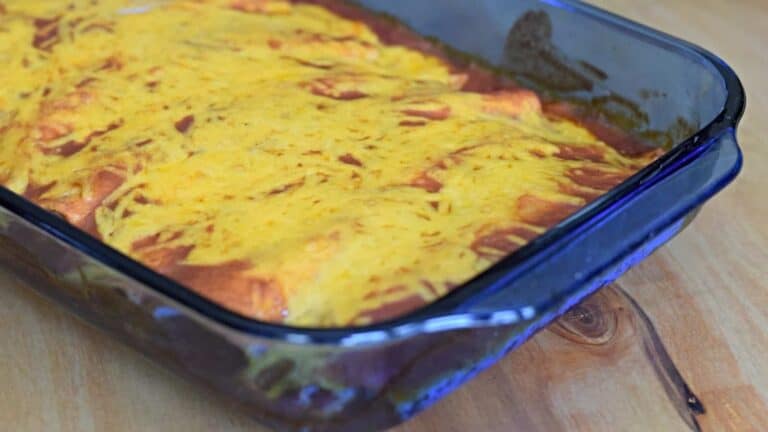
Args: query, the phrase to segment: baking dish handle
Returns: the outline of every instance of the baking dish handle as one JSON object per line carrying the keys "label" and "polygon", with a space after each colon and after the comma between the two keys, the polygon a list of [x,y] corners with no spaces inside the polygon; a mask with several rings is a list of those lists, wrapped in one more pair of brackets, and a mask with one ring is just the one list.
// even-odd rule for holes
{"label": "baking dish handle", "polygon": [[[695,214],[695,210],[734,179],[741,167],[742,157],[735,136],[735,129],[731,129],[687,152],[687,156],[669,162],[666,167],[653,174],[629,195],[584,223],[570,235],[562,237],[547,247],[544,253],[535,254],[536,262],[528,262],[491,272],[470,283],[490,287],[466,298],[445,299],[459,304],[451,312],[422,321],[429,330],[446,330],[452,328],[471,328],[519,324],[532,328],[540,328],[601,287],[613,281],[680,232]],[[695,138],[690,144],[696,145]]]}

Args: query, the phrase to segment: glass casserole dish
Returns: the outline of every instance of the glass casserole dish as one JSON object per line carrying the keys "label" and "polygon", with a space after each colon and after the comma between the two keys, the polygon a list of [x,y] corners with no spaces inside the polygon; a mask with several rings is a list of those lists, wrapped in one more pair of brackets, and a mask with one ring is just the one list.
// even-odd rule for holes
{"label": "glass casserole dish", "polygon": [[[739,83],[726,67],[707,54],[583,6],[563,5],[556,7],[532,2],[503,5],[488,1],[468,7],[448,3],[437,17],[425,3],[363,2],[368,6],[393,14],[417,29],[531,80],[531,86],[554,69],[557,83],[576,83],[551,89],[557,98],[586,97],[612,111],[632,110],[616,93],[634,100],[649,117],[640,128],[666,130],[677,145],[655,164],[444,299],[403,318],[379,325],[353,329],[309,330],[263,324],[231,314],[120,255],[4,190],[2,197],[6,210],[3,254],[14,267],[57,298],[78,309],[80,313],[178,369],[208,382],[241,402],[265,422],[284,429],[357,429],[364,425],[389,425],[416,412],[526,337],[570,305],[612,278],[679,230],[690,212],[734,175],[740,163],[731,131],[743,108]],[[542,59],[520,70],[514,56],[526,50]],[[476,23],[483,31],[456,34],[455,29]],[[569,61],[568,57],[590,62]]]}

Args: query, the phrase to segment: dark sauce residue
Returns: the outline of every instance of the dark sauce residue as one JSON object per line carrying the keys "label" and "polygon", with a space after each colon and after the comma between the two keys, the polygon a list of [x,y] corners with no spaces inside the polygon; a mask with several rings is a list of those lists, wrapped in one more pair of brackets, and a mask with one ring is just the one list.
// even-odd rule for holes
{"label": "dark sauce residue", "polygon": [[194,115],[188,115],[174,123],[175,128],[179,133],[184,134],[191,128],[194,123],[195,119]]}
{"label": "dark sauce residue", "polygon": [[[597,66],[580,59],[571,59],[559,50],[552,41],[553,25],[550,17],[545,11],[529,11],[514,23],[507,36],[502,66],[513,74],[517,80],[536,91],[543,97],[547,114],[569,119],[588,129],[596,136],[625,155],[634,156],[645,153],[655,148],[669,149],[680,141],[692,135],[698,128],[680,117],[672,128],[663,131],[649,129],[649,117],[635,101],[613,92],[590,98],[578,97],[573,94],[593,91],[600,82],[609,79],[608,74]],[[640,98],[646,100],[653,96],[663,97],[662,93],[647,89],[640,93]]]}

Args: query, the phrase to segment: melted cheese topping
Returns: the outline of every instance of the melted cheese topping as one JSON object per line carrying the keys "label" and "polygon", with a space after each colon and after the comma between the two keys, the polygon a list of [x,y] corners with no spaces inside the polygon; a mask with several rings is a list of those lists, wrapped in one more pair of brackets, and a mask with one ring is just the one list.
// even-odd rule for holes
{"label": "melted cheese topping", "polygon": [[390,318],[439,298],[521,246],[648,163],[652,156],[625,157],[575,123],[546,116],[536,95],[520,89],[483,94],[460,91],[467,77],[452,70],[442,59],[402,46],[384,44],[366,24],[340,17],[321,7],[274,0],[50,1],[3,0],[0,9],[0,62],[4,65],[0,93],[0,179],[7,187],[64,217],[119,250],[233,310],[255,318],[301,326],[337,326],[363,324]]}

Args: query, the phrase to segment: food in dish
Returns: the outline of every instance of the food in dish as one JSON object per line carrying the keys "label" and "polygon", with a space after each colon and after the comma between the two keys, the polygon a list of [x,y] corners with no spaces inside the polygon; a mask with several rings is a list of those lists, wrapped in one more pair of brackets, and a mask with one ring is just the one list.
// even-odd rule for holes
{"label": "food in dish", "polygon": [[530,241],[647,165],[658,155],[610,126],[575,114],[568,105],[544,102],[538,95],[476,65],[451,60],[438,45],[418,37],[403,26],[340,2],[258,0],[74,1],[0,1],[0,56],[5,66],[0,92],[0,179],[3,184],[137,260],[235,312],[266,321],[317,327],[360,325],[387,320],[434,301]]}

